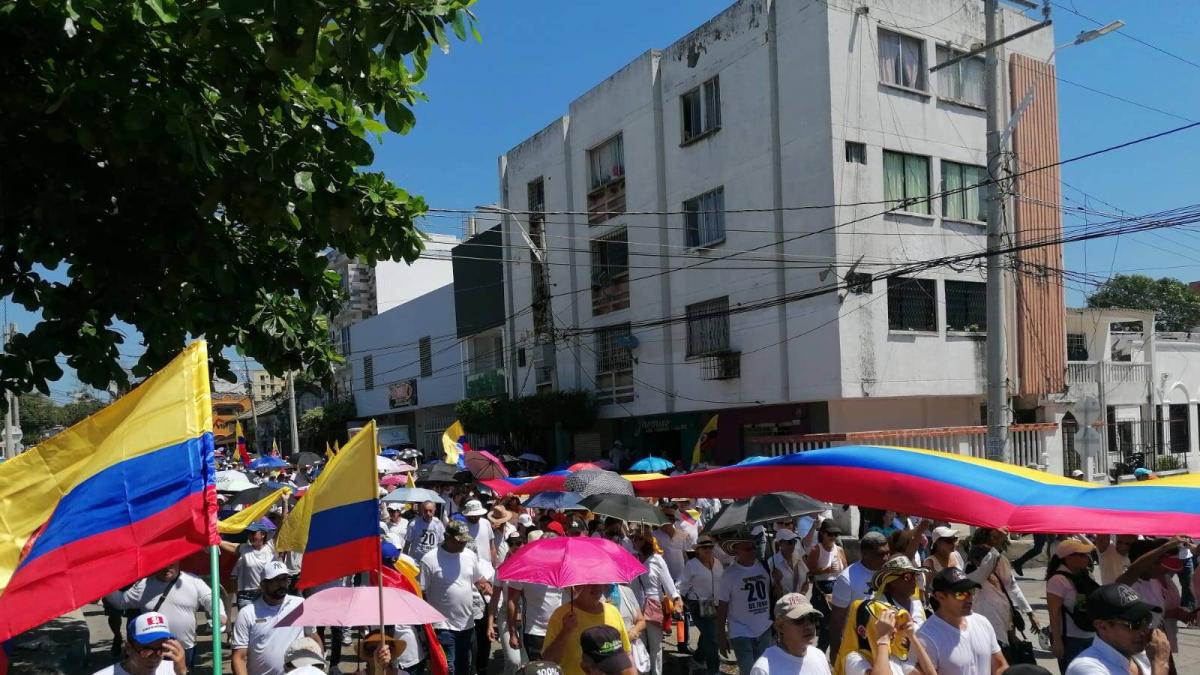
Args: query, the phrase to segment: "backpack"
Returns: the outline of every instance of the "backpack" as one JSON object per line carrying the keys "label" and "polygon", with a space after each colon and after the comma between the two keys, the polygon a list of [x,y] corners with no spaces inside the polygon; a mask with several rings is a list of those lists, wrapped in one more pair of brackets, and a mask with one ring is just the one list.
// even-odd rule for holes
{"label": "backpack", "polygon": [[1064,613],[1069,616],[1076,626],[1084,631],[1091,632],[1091,622],[1088,617],[1087,606],[1087,596],[1101,585],[1088,574],[1074,575],[1065,570],[1058,570],[1052,574],[1051,578],[1061,575],[1069,579],[1076,592],[1076,597],[1072,607],[1068,607],[1064,602],[1063,609]]}

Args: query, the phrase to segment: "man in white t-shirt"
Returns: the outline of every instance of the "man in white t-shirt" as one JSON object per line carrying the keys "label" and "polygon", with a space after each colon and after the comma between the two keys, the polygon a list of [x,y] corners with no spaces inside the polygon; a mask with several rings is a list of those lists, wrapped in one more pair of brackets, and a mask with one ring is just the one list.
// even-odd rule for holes
{"label": "man in white t-shirt", "polygon": [[239,609],[249,605],[259,596],[263,570],[266,565],[276,559],[275,550],[270,538],[275,527],[268,519],[264,518],[248,525],[245,530],[248,534],[246,542],[241,544],[223,541],[219,544],[223,552],[233,553],[238,556],[231,575],[236,579],[237,596],[236,601]]}
{"label": "man in white t-shirt", "polygon": [[[180,570],[180,564],[176,562],[164,568],[155,574],[139,581],[125,591],[115,591],[104,598],[119,609],[136,609],[149,612],[161,612],[166,618],[172,632],[184,648],[188,668],[193,669],[195,664],[196,625],[196,613],[202,610],[213,617],[212,588],[197,576]],[[223,604],[218,600],[220,623],[224,626],[226,619]]]}
{"label": "man in white t-shirt", "polygon": [[563,590],[538,584],[518,582],[508,582],[507,601],[508,628],[510,645],[523,645],[529,660],[535,661],[541,658],[547,628],[550,618],[556,609],[563,604]]}
{"label": "man in white t-shirt", "polygon": [[417,518],[412,521],[406,534],[406,542],[401,551],[419,562],[428,552],[440,547],[446,532],[444,523],[435,517],[437,507],[433,501],[427,501],[420,504]]}
{"label": "man in white t-shirt", "polygon": [[853,563],[841,572],[834,582],[832,591],[831,614],[829,625],[830,637],[830,654],[837,654],[839,650],[843,631],[850,607],[854,601],[869,597],[871,592],[870,583],[872,577],[884,564],[890,556],[890,547],[887,539],[880,532],[868,532],[860,540],[860,561]]}
{"label": "man in white t-shirt", "polygon": [[831,675],[830,665],[825,655],[815,645],[822,613],[814,608],[807,597],[799,593],[789,593],[782,596],[775,604],[775,625],[777,636],[777,644],[769,647],[753,666],[750,675]]}
{"label": "man in white t-shirt", "polygon": [[486,561],[490,564],[495,562],[496,556],[494,537],[494,532],[489,521],[481,518],[488,513],[479,500],[472,499],[465,503],[462,514],[467,520],[467,528],[474,542],[474,550],[479,558]]}
{"label": "man in white t-shirt", "polygon": [[746,535],[722,542],[722,547],[734,557],[732,562],[725,567],[717,592],[718,603],[716,620],[717,644],[722,655],[727,655],[731,648],[735,655],[741,675],[749,675],[754,664],[770,646],[771,636],[770,599],[770,575],[757,558],[754,541]]}
{"label": "man in white t-shirt", "polygon": [[973,599],[981,584],[969,579],[959,568],[949,567],[941,570],[930,582],[936,607],[936,613],[922,624],[916,633],[939,675],[996,675],[1008,667],[990,622],[985,618],[972,612]]}
{"label": "man in white t-shirt", "polygon": [[1101,584],[1113,584],[1128,567],[1130,563],[1129,551],[1134,542],[1139,538],[1135,535],[1116,535],[1100,534],[1095,539],[1096,549],[1099,553],[1099,571]]}
{"label": "man in white t-shirt", "polygon": [[474,541],[464,522],[452,521],[446,525],[446,536],[440,547],[427,553],[420,561],[420,579],[426,600],[445,617],[445,621],[435,624],[434,629],[446,655],[451,675],[470,675],[475,630],[474,611],[475,590],[489,597],[493,589],[486,578],[478,557],[475,553],[466,549],[467,542]]}
{"label": "man in white t-shirt", "polygon": [[233,675],[284,675],[284,659],[289,648],[297,638],[304,634],[313,634],[314,630],[298,627],[277,627],[278,622],[302,602],[302,598],[287,594],[290,578],[286,565],[278,561],[272,561],[263,567],[260,597],[240,610],[234,625],[231,643]]}
{"label": "man in white t-shirt", "polygon": [[384,539],[400,550],[404,550],[409,523],[404,517],[404,504],[396,502],[386,502],[387,520],[380,522],[380,532]]}
{"label": "man in white t-shirt", "polygon": [[95,675],[187,675],[188,671],[183,647],[172,632],[165,616],[156,612],[147,612],[130,621],[127,626],[127,639],[123,647],[122,660],[96,672]]}

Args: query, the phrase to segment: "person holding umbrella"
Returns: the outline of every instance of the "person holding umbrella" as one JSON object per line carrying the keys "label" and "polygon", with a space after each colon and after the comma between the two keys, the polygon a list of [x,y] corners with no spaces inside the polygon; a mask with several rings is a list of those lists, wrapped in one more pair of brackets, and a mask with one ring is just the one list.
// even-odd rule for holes
{"label": "person holding umbrella", "polygon": [[550,618],[545,639],[545,648],[542,655],[544,659],[558,663],[566,675],[587,675],[582,663],[583,655],[580,640],[583,633],[596,626],[608,626],[616,631],[626,653],[632,649],[619,609],[603,601],[608,584],[587,584],[570,588],[572,599],[570,603],[560,606]]}

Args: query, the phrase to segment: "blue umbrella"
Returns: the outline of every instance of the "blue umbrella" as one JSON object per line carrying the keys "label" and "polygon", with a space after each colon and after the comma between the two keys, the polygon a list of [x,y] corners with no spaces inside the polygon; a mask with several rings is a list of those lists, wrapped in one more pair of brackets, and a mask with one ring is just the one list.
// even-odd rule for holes
{"label": "blue umbrella", "polygon": [[586,510],[578,504],[583,497],[573,492],[555,492],[551,491],[537,494],[527,499],[523,504],[526,508],[537,508],[553,510]]}
{"label": "blue umbrella", "polygon": [[397,449],[389,447],[381,451],[381,455],[391,458],[397,457],[400,453]]}
{"label": "blue umbrella", "polygon": [[286,468],[290,465],[286,462],[278,457],[260,457],[250,462],[250,469],[254,470],[277,469]]}
{"label": "blue umbrella", "polygon": [[629,468],[633,471],[646,472],[657,472],[673,468],[674,463],[664,458],[651,456],[642,459],[635,463]]}
{"label": "blue umbrella", "polygon": [[755,464],[767,461],[774,459],[775,458],[763,456],[752,456],[744,459],[736,464],[734,466],[739,466]]}

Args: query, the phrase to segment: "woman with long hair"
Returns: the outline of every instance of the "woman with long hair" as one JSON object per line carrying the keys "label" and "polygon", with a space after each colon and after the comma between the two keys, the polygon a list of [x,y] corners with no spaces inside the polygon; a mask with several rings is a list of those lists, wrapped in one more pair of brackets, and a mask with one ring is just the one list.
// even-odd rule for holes
{"label": "woman with long hair", "polygon": [[831,598],[835,579],[848,565],[846,554],[839,544],[839,537],[843,532],[832,520],[826,520],[821,523],[817,535],[817,542],[808,553],[806,562],[813,583],[812,602],[815,608],[822,613],[818,639],[818,649],[824,651],[830,644],[829,618],[832,611]]}
{"label": "woman with long hair", "polygon": [[644,641],[649,654],[651,675],[662,675],[662,644],[664,628],[664,621],[668,608],[664,604],[678,605],[681,599],[667,565],[653,536],[647,531],[640,531],[634,539],[635,556],[646,566],[647,571],[630,582],[630,586],[633,590],[641,606],[646,624]]}
{"label": "woman with long hair", "polygon": [[1095,547],[1090,542],[1073,538],[1065,538],[1058,542],[1047,567],[1046,580],[1046,596],[1050,625],[1052,653],[1058,661],[1061,672],[1065,672],[1068,664],[1081,652],[1092,644],[1094,636],[1091,623],[1086,614],[1086,596],[1100,586],[1091,575],[1091,555]]}

